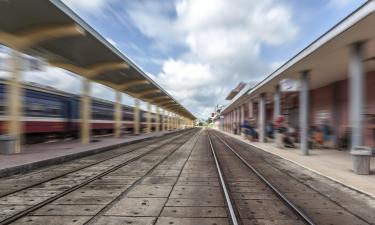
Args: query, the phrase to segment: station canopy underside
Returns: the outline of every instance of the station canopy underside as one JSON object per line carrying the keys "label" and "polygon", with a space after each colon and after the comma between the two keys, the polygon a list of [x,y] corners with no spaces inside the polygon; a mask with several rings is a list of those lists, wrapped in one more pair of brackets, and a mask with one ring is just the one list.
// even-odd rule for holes
{"label": "station canopy underside", "polygon": [[375,31],[374,27],[375,21],[375,1],[371,0],[363,5],[296,55],[263,80],[253,87],[248,87],[236,96],[222,112],[227,113],[243,104],[253,98],[255,102],[261,93],[267,93],[267,101],[271,101],[277,85],[284,79],[293,79],[298,80],[303,71],[309,71],[310,77],[309,85],[311,89],[316,89],[330,84],[337,81],[348,79],[351,52],[353,44],[360,42],[364,42],[363,60],[364,68],[364,72],[375,71]]}
{"label": "station canopy underside", "polygon": [[52,65],[67,70],[84,77],[107,86],[141,100],[161,107],[169,111],[190,119],[196,119],[193,115],[149,77],[134,63],[86,23],[59,0],[13,0],[11,1],[0,1],[0,43],[30,55],[43,58]]}

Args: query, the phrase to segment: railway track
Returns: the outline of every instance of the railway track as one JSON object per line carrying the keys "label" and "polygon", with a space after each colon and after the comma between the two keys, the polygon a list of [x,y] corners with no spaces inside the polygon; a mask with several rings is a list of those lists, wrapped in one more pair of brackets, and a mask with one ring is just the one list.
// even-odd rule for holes
{"label": "railway track", "polygon": [[[153,140],[149,140],[123,147],[116,148],[111,150],[67,162],[61,165],[49,166],[46,168],[38,169],[35,171],[20,175],[11,176],[11,177],[0,178],[0,198],[4,197],[29,188],[35,187],[44,183],[67,175],[84,169],[115,158],[123,155],[128,154],[150,145],[156,144],[160,142],[167,141],[169,137],[169,139],[174,139],[179,137],[171,137],[167,136],[158,138]],[[69,169],[65,169],[66,166]],[[55,173],[52,171],[58,171]],[[6,189],[3,189],[5,185]]]}
{"label": "railway track", "polygon": [[[213,134],[209,132],[208,136],[211,148],[219,171],[221,170],[219,160],[224,161],[224,157],[217,157],[218,153],[217,152],[220,147],[222,151],[229,151],[233,154],[226,154],[226,157],[235,157],[248,168],[248,171],[253,174],[252,178],[256,177],[260,179],[252,179],[253,184],[256,183],[256,186],[264,186],[260,184],[265,184],[268,188],[265,188],[261,191],[268,192],[269,188],[290,210],[298,217],[298,220],[293,216],[285,216],[288,218],[283,218],[278,220],[287,220],[295,222],[293,223],[313,225],[316,224],[300,209],[295,205],[279,190],[257,170],[252,166],[231,147],[224,140]],[[241,221],[241,214],[237,208],[237,215],[235,212],[235,203],[233,203],[226,190],[229,185],[224,179],[224,175],[221,179],[221,184],[223,188],[224,192],[226,196],[226,201],[231,214],[232,221],[234,225],[243,224],[237,221]],[[258,198],[256,201],[269,199],[269,196],[263,198]],[[216,144],[218,143],[213,144],[213,142],[217,142],[219,141],[223,144],[222,145]],[[240,205],[241,200],[237,201],[237,204]],[[272,200],[272,204],[279,201]],[[219,172],[219,174],[225,174],[224,172]],[[275,209],[276,212],[280,209]],[[284,211],[285,209],[283,206],[282,208]],[[238,209],[241,206],[237,206]],[[284,214],[289,214],[287,213],[281,213]],[[215,149],[215,144],[217,149]],[[297,221],[302,221],[298,223]],[[221,147],[227,148],[225,149]]]}
{"label": "railway track", "polygon": [[[149,168],[148,171],[167,158],[195,134],[197,130],[192,130],[180,135],[160,141],[161,143],[152,145],[129,152],[106,159],[66,174],[29,187],[23,188],[19,191],[8,194],[0,198],[1,211],[6,213],[0,214],[0,225],[9,224],[17,221],[41,208],[49,205],[55,201],[75,193],[83,195],[87,192],[89,193],[97,191],[110,193],[109,197],[114,198],[118,195],[120,195],[140,179],[144,175],[138,175],[147,172],[142,170],[138,173],[133,173],[133,177],[128,175],[132,172],[127,171],[129,166],[136,167],[136,163],[140,162],[145,164],[142,168]],[[111,180],[116,183],[123,182],[130,184],[121,187],[115,185],[111,187],[116,189],[108,189],[105,185]],[[127,174],[126,179],[120,179],[112,178],[123,174]],[[25,221],[21,221],[21,224],[26,223],[33,223],[32,219]],[[99,189],[102,187],[107,189]]]}
{"label": "railway track", "polygon": [[[248,221],[259,220],[265,223],[267,216],[274,221],[267,221],[273,225],[277,219],[282,224],[302,224],[355,225],[375,224],[373,222],[354,214],[315,190],[312,189],[297,181],[292,177],[267,162],[265,157],[254,152],[248,147],[247,148],[236,145],[236,141],[226,137],[225,135],[215,131],[208,131],[212,145],[212,151],[215,151],[218,156],[218,163],[223,165],[224,170],[225,184],[229,188],[237,213],[238,220],[242,221],[242,224],[248,224]],[[242,177],[247,174],[251,174],[247,184]],[[275,203],[275,199],[282,202],[285,207]],[[254,210],[254,208],[263,209],[265,214],[258,210]],[[276,205],[275,209],[272,213],[272,207]],[[277,215],[279,209],[282,215]],[[259,182],[265,184],[260,186]],[[292,215],[288,212],[292,212],[295,216]],[[233,165],[238,165],[234,169]]]}

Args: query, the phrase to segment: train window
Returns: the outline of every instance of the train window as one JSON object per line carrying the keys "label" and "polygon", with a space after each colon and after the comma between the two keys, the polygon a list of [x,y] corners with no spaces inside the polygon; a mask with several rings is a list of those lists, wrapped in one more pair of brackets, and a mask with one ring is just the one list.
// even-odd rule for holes
{"label": "train window", "polygon": [[6,105],[3,99],[0,99],[0,115],[2,115],[6,113],[5,110],[6,112]]}
{"label": "train window", "polygon": [[44,106],[38,103],[31,103],[26,106],[26,111],[28,115],[35,116],[43,116],[43,112],[45,108]]}
{"label": "train window", "polygon": [[52,117],[56,117],[61,116],[62,112],[62,108],[60,106],[54,105],[56,106],[48,106],[47,111],[47,116]]}

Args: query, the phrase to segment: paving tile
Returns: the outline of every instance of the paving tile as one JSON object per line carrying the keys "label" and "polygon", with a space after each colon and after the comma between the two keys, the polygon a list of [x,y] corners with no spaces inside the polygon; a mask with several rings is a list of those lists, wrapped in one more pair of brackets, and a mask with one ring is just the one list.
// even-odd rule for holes
{"label": "paving tile", "polygon": [[209,199],[205,200],[201,199],[195,199],[179,198],[177,199],[173,198],[169,198],[166,204],[166,206],[225,206],[223,199]]}
{"label": "paving tile", "polygon": [[70,204],[81,205],[102,205],[110,203],[113,199],[113,197],[109,196],[81,196],[74,194],[69,194],[67,195],[62,197],[51,203],[52,204],[64,205],[65,204],[72,205]]}
{"label": "paving tile", "polygon": [[27,196],[11,195],[0,199],[0,204],[9,205],[33,205],[48,199],[48,197],[35,197]]}
{"label": "paving tile", "polygon": [[262,219],[266,218],[275,219],[295,219],[296,217],[289,208],[282,203],[278,200],[243,200],[238,207],[239,209],[239,213],[241,218],[252,219]]}
{"label": "paving tile", "polygon": [[137,225],[153,225],[156,218],[154,217],[121,217],[107,216],[103,216],[93,223],[95,225],[122,225],[126,224]]}
{"label": "paving tile", "polygon": [[105,215],[118,216],[158,216],[164,205],[167,199],[165,198],[123,198],[105,213]]}
{"label": "paving tile", "polygon": [[159,217],[157,221],[156,225],[229,225],[228,219],[226,218],[181,218],[163,217]]}
{"label": "paving tile", "polygon": [[173,185],[177,181],[177,177],[171,177],[155,176],[152,176],[144,178],[141,184],[150,185],[155,185],[153,184],[162,185]]}
{"label": "paving tile", "polygon": [[178,181],[211,181],[218,182],[218,178],[216,177],[207,177],[209,178],[205,177],[188,177],[184,176],[186,177],[180,176],[182,177],[179,177]]}
{"label": "paving tile", "polygon": [[153,172],[151,172],[150,176],[178,176],[180,174],[180,170],[159,170],[158,169],[154,170]]}
{"label": "paving tile", "polygon": [[254,220],[244,219],[246,220],[242,220],[242,224],[245,225],[303,225],[305,224],[298,220],[289,220],[291,219],[285,220],[281,220],[263,219],[252,219]]}
{"label": "paving tile", "polygon": [[172,186],[160,185],[138,185],[126,195],[129,197],[156,197],[154,198],[161,197],[168,197],[170,192],[171,192]]}
{"label": "paving tile", "polygon": [[188,218],[190,217],[195,218],[201,217],[205,218],[209,218],[213,217],[214,218],[227,217],[226,210],[224,207],[209,207],[206,206],[202,207],[164,207],[164,208],[161,214],[162,217],[169,217]]}
{"label": "paving tile", "polygon": [[36,215],[41,216],[41,215],[46,216],[68,216],[66,215],[73,216],[83,216],[94,215],[98,213],[104,206],[105,205],[54,205],[50,204],[43,207],[39,209],[32,213],[32,215]]}
{"label": "paving tile", "polygon": [[0,205],[0,220],[3,220],[9,217],[14,214],[26,209],[27,208],[30,206],[22,205]]}
{"label": "paving tile", "polygon": [[221,189],[218,187],[209,187],[210,189],[209,191],[208,188],[202,189],[201,186],[175,186],[170,196],[172,198],[189,198],[210,199],[223,199],[222,192],[221,194]]}
{"label": "paving tile", "polygon": [[206,186],[217,187],[221,185],[217,182],[209,181],[179,181],[174,185],[179,186]]}
{"label": "paving tile", "polygon": [[91,217],[87,216],[29,216],[22,218],[11,224],[20,225],[26,225],[24,224],[31,225],[45,225],[49,224],[54,225],[68,225],[66,224],[73,225],[82,225],[86,223]]}

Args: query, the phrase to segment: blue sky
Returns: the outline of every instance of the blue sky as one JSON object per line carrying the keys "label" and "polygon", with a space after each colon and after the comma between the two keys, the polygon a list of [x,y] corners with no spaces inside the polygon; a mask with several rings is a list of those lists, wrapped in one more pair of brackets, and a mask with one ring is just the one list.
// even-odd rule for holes
{"label": "blue sky", "polygon": [[[211,0],[62,0],[89,24],[114,45],[128,56],[166,90],[198,117],[207,118],[215,105],[226,103],[224,99],[228,92],[241,81],[250,82],[257,82],[297,53],[365,2],[364,0]],[[29,76],[29,80],[45,83],[49,85],[59,83],[59,88],[67,90],[79,90],[79,82],[57,82],[63,72],[50,69],[45,72],[58,74],[55,78],[35,75]],[[99,87],[95,89],[94,95],[105,96],[111,101],[114,97],[113,92],[108,88]]]}

